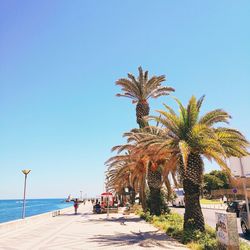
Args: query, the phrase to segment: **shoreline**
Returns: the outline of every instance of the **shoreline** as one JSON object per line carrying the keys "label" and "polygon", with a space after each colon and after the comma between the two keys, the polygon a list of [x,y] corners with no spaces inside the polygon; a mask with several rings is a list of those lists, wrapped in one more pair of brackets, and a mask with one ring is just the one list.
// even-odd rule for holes
{"label": "shoreline", "polygon": [[[71,206],[64,208],[60,209],[52,210],[48,212],[43,213],[26,217],[23,219],[12,220],[7,222],[4,222],[0,223],[0,233],[3,234],[9,230],[16,229],[26,224],[34,223],[38,223],[42,221],[41,219],[56,217],[68,212],[73,209],[73,203]],[[1,231],[4,230],[4,232]]]}
{"label": "shoreline", "polygon": [[[26,215],[25,217],[27,218],[46,213],[54,212],[52,211],[57,210],[61,210],[65,208],[71,207],[73,204],[70,202],[66,202],[65,198],[56,198],[58,199],[50,198],[45,198],[43,199],[26,199]],[[12,222],[13,221],[22,220],[23,199],[7,199],[5,200],[0,200],[0,225],[4,223]]]}
{"label": "shoreline", "polygon": [[[64,197],[62,198],[30,198],[26,199],[26,201],[31,200],[52,200],[50,199],[57,200],[57,199],[60,200],[58,199],[62,200],[60,199],[66,200],[66,198]],[[0,198],[0,201],[23,201],[23,198],[11,198],[7,199],[9,198],[3,199],[5,198]]]}

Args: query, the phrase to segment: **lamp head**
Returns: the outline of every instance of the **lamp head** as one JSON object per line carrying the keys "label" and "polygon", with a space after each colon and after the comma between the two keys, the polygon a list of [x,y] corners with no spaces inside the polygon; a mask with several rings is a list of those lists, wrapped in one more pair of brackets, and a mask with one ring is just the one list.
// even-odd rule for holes
{"label": "lamp head", "polygon": [[23,170],[22,169],[23,174],[28,175],[29,174],[31,170],[27,169]]}

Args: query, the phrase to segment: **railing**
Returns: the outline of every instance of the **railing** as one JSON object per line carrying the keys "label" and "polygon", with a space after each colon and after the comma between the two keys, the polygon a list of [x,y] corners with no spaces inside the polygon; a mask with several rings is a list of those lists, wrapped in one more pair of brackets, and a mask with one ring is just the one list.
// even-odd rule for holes
{"label": "railing", "polygon": [[201,208],[215,209],[222,210],[226,210],[227,206],[227,204],[201,204]]}
{"label": "railing", "polygon": [[59,210],[54,211],[52,213],[52,217],[55,217],[60,215],[61,213],[61,211]]}

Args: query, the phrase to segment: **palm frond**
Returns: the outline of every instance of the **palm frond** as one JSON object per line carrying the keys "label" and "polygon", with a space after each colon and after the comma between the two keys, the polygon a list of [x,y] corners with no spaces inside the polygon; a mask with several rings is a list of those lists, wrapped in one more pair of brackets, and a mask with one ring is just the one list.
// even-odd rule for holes
{"label": "palm frond", "polygon": [[212,111],[211,111],[207,113],[202,117],[200,118],[199,123],[202,124],[206,124],[208,126],[212,126],[217,123],[229,123],[229,121],[228,121],[231,117],[228,113],[221,109],[217,109]]}

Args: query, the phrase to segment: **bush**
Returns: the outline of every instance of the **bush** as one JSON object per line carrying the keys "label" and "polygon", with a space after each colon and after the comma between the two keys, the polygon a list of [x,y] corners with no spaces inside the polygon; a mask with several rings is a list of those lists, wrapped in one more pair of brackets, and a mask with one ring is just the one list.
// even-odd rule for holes
{"label": "bush", "polygon": [[205,232],[195,231],[189,230],[191,231],[183,231],[183,216],[176,213],[172,213],[166,214],[159,216],[151,216],[149,212],[146,213],[141,213],[141,218],[146,220],[146,221],[151,223],[158,228],[164,231],[171,237],[183,243],[188,245],[191,249],[196,250],[211,250],[218,249],[217,241],[216,239],[215,230],[210,227],[206,227]]}
{"label": "bush", "polygon": [[[137,214],[143,219],[151,223],[158,228],[164,231],[171,237],[186,245],[193,250],[214,250],[219,249],[218,243],[216,238],[216,234],[215,230],[211,227],[206,225],[205,232],[201,232],[197,230],[195,231],[190,230],[185,232],[183,229],[183,220],[184,222],[183,216],[179,215],[180,214],[174,213],[165,214],[158,216],[152,216],[149,212],[145,213],[141,210]],[[240,250],[250,250],[250,247],[247,243],[240,241]]]}
{"label": "bush", "polygon": [[152,222],[153,218],[152,214],[151,216],[150,213],[151,212],[147,212],[145,213],[143,211],[140,215],[140,218],[144,219],[146,222]]}
{"label": "bush", "polygon": [[[191,242],[191,245],[195,243],[197,246],[193,249],[211,250],[218,249],[218,243],[216,239],[215,235],[210,235],[207,231],[203,232],[197,230],[195,231],[189,231],[191,232],[185,231],[183,234],[183,238],[182,243],[187,244]],[[198,247],[199,245],[199,249]]]}

